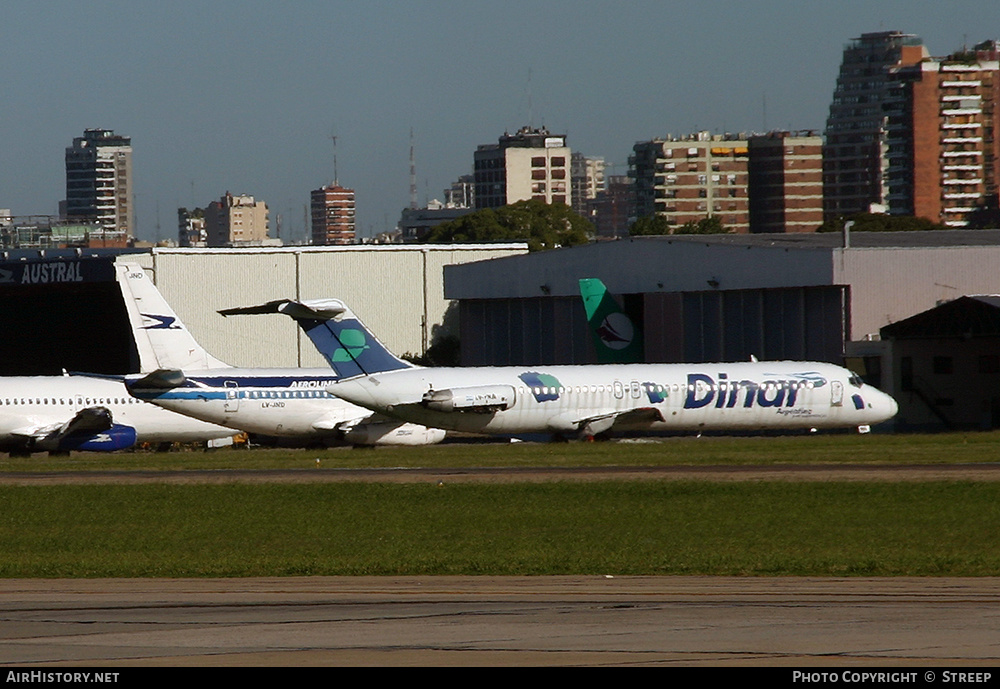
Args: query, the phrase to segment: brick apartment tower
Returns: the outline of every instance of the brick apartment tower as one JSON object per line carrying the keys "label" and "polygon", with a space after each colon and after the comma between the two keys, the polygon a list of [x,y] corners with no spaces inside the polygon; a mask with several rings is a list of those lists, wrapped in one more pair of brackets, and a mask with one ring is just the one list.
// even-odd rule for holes
{"label": "brick apartment tower", "polygon": [[[1000,172],[1000,73],[1000,54],[994,41],[988,41],[966,51],[894,70],[902,81],[905,109],[901,115],[900,146],[890,150],[890,169],[900,168],[908,171],[913,185],[890,186],[889,213],[929,218],[950,227],[965,227],[968,223],[967,216],[981,206],[996,205]],[[911,124],[911,132],[904,131],[908,119]]]}
{"label": "brick apartment tower", "polygon": [[312,245],[341,245],[354,243],[356,231],[355,222],[355,193],[353,189],[346,188],[334,183],[311,192]]}
{"label": "brick apartment tower", "polygon": [[815,232],[823,222],[822,148],[822,138],[811,132],[791,132],[777,131],[766,134],[751,136],[749,140],[749,213],[751,233]]}
{"label": "brick apartment tower", "polygon": [[706,131],[684,137],[669,137],[636,143],[633,147],[633,155],[629,157],[630,177],[635,180],[636,214],[640,218],[656,214],[663,216],[678,232],[687,222],[698,222],[710,216],[716,217],[729,232],[749,233],[748,172],[748,142],[744,137],[729,135],[712,135]]}

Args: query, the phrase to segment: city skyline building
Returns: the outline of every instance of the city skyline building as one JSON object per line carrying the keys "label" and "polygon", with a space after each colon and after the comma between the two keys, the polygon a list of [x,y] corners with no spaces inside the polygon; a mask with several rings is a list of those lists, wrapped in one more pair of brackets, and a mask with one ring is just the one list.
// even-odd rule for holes
{"label": "city skyline building", "polygon": [[111,129],[86,129],[83,136],[74,138],[72,146],[65,148],[66,194],[62,214],[69,221],[97,223],[105,234],[100,240],[104,246],[126,246],[134,239],[135,223],[133,176],[132,165],[132,143],[130,137],[118,135]]}
{"label": "city skyline building", "polygon": [[749,144],[746,136],[733,134],[715,135],[703,131],[692,135],[637,142],[629,159],[630,175],[634,180],[636,214],[638,218],[656,215],[663,216],[668,224],[680,230],[686,223],[697,223],[710,217],[718,220],[728,232],[749,233],[748,170]]}
{"label": "city skyline building", "polygon": [[635,221],[636,217],[635,198],[635,180],[627,175],[607,175],[606,180],[606,188],[598,194],[596,198],[591,204],[595,229],[596,239],[611,239],[628,235],[630,223]]}
{"label": "city skyline building", "polygon": [[864,34],[846,46],[825,132],[824,157],[825,215],[828,219],[865,211],[919,217],[950,227],[967,227],[967,216],[979,208],[996,203],[1000,158],[1000,145],[995,134],[1000,123],[1000,55],[995,41],[988,41],[941,58],[931,57],[919,36],[891,31]]}
{"label": "city skyline building", "polygon": [[815,232],[823,221],[822,137],[810,131],[798,132],[776,131],[749,137],[748,195],[750,231],[754,233],[776,233]]}
{"label": "city skyline building", "polygon": [[256,200],[251,195],[234,195],[227,191],[219,200],[211,202],[204,210],[204,231],[209,247],[258,246],[268,243],[269,210],[265,202]]}
{"label": "city skyline building", "polygon": [[498,143],[480,145],[474,153],[475,209],[493,208],[511,204],[524,200],[538,200],[549,204],[560,203],[572,206],[572,191],[570,180],[571,149],[567,146],[565,135],[554,135],[544,128],[522,127],[513,135],[505,133],[498,139]]}
{"label": "city skyline building", "polygon": [[355,192],[334,182],[311,192],[311,233],[313,245],[342,245],[354,243],[356,234],[356,218]]}
{"label": "city skyline building", "polygon": [[888,212],[889,162],[885,153],[889,148],[888,118],[884,108],[889,104],[904,105],[899,99],[902,87],[896,68],[917,64],[930,56],[919,36],[896,31],[864,33],[845,46],[824,134],[823,166],[824,170],[824,214],[827,219],[864,212]]}
{"label": "city skyline building", "polygon": [[605,162],[603,157],[589,157],[579,152],[573,152],[571,156],[571,170],[572,204],[573,210],[582,216],[592,221],[594,214],[593,203],[600,193],[606,190],[605,169]]}
{"label": "city skyline building", "polygon": [[969,51],[960,51],[944,58],[928,60],[896,69],[903,86],[901,96],[903,106],[890,115],[888,127],[889,189],[888,202],[890,214],[924,217],[949,227],[968,226],[967,216],[983,206],[996,205],[1000,159],[1000,140],[996,137],[1000,123],[1000,54],[995,41],[985,41]]}

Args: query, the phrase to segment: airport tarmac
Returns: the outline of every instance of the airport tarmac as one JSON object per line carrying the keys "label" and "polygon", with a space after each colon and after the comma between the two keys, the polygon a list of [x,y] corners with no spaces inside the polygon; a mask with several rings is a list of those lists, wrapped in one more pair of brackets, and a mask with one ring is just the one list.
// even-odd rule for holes
{"label": "airport tarmac", "polygon": [[657,666],[918,667],[993,666],[1000,662],[1000,578],[874,578],[586,577],[327,577],[238,579],[4,580],[0,596],[0,663],[8,669],[47,666],[102,667],[369,666]]}

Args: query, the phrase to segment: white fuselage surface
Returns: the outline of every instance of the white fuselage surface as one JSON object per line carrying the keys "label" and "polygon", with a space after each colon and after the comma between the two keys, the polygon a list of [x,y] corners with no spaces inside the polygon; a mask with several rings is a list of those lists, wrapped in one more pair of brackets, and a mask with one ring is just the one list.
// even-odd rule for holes
{"label": "white fuselage surface", "polygon": [[864,428],[890,419],[898,409],[892,397],[866,384],[846,368],[819,362],[778,361],[693,364],[623,364],[521,367],[415,368],[358,376],[331,384],[327,390],[347,401],[406,421],[460,431],[508,434],[542,432],[595,434],[606,430],[725,431],[792,429]]}

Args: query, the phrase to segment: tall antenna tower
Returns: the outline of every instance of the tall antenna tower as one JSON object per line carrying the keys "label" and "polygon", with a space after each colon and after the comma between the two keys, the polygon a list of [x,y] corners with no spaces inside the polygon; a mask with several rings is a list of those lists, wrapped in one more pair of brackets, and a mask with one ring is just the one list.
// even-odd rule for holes
{"label": "tall antenna tower", "polygon": [[334,185],[339,187],[339,182],[337,164],[337,155],[336,150],[337,138],[338,138],[335,134],[331,133],[330,138],[333,143],[333,152],[334,174]]}
{"label": "tall antenna tower", "polygon": [[414,140],[413,129],[411,126],[410,131],[410,147],[409,151],[410,173],[410,209],[414,210],[418,208],[417,197],[417,191]]}

